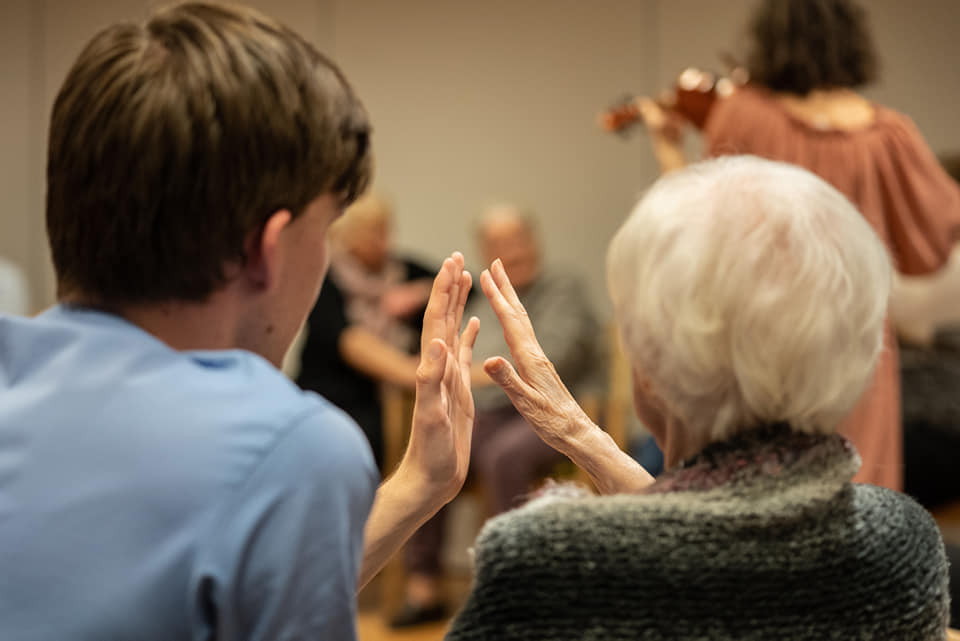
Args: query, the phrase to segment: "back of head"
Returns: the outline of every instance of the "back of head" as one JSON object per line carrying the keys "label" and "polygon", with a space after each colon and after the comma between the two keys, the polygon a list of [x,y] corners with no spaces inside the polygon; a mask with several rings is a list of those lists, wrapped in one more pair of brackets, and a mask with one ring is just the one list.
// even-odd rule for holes
{"label": "back of head", "polygon": [[762,0],[754,14],[750,24],[751,47],[747,62],[751,81],[776,91],[804,95],[816,89],[857,88],[874,80],[876,73],[876,58],[864,11],[851,0]]}
{"label": "back of head", "polygon": [[131,304],[178,300],[201,301],[226,281],[224,266],[244,261],[244,243],[276,210],[287,209],[296,217],[312,199],[329,192],[348,202],[364,189],[370,175],[369,128],[365,112],[339,70],[293,31],[250,9],[191,2],[156,12],[145,24],[118,24],[98,33],[75,61],[55,101],[51,124],[48,159],[47,227],[61,297],[105,304]]}
{"label": "back of head", "polygon": [[653,390],[685,427],[714,441],[759,425],[783,422],[807,432],[831,432],[856,402],[871,377],[881,347],[891,274],[890,259],[878,236],[848,200],[827,183],[802,168],[746,156],[711,160],[662,177],[647,193],[611,242],[607,260],[608,281],[616,315],[633,365],[649,380]]}

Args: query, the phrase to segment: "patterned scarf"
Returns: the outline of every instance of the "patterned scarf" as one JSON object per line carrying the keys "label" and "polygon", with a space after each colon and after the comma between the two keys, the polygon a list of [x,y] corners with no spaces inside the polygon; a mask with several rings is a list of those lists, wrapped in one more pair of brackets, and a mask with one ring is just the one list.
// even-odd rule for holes
{"label": "patterned scarf", "polygon": [[332,256],[329,276],[344,296],[348,324],[361,326],[401,350],[407,351],[415,345],[416,336],[412,329],[401,321],[385,312],[382,303],[383,297],[391,288],[403,283],[408,275],[405,265],[400,261],[390,258],[380,272],[371,272],[347,251],[339,250]]}

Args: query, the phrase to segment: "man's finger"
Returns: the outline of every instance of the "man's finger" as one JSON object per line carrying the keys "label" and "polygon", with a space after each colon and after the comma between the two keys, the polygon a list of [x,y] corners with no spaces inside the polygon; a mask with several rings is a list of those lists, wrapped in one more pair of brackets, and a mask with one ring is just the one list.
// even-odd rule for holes
{"label": "man's finger", "polygon": [[459,363],[469,377],[469,370],[471,366],[474,345],[479,332],[480,323],[478,318],[475,316],[470,318],[462,334],[459,347]]}
{"label": "man's finger", "polygon": [[472,287],[472,276],[469,271],[464,271],[461,276],[457,305],[456,324],[457,332],[460,332],[461,325],[466,302]]}
{"label": "man's finger", "polygon": [[464,260],[463,255],[458,251],[454,251],[450,258],[454,263],[453,282],[451,289],[451,294],[448,302],[446,322],[446,337],[448,346],[455,348],[457,339],[460,332],[460,325],[462,318],[462,309],[460,303],[463,286]]}
{"label": "man's finger", "polygon": [[424,315],[424,324],[421,339],[421,353],[425,353],[431,340],[435,338],[444,338],[446,331],[446,312],[449,302],[450,291],[453,279],[454,262],[448,258],[444,262],[434,280],[430,295]]}
{"label": "man's finger", "polygon": [[448,303],[445,316],[445,340],[450,347],[454,346],[460,329],[457,323],[457,304],[459,300],[461,274],[458,270],[454,276],[454,280],[450,290],[450,294],[448,298]]}
{"label": "man's finger", "polygon": [[430,402],[440,398],[447,358],[447,352],[443,340],[436,338],[430,341],[422,355],[416,374],[416,393],[418,402]]}

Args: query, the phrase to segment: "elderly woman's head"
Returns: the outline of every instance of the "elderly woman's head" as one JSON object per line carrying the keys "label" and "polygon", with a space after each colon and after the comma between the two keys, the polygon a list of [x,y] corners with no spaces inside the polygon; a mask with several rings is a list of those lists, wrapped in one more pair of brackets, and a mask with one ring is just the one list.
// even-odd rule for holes
{"label": "elderly woman's head", "polygon": [[665,176],[652,187],[614,237],[607,256],[608,283],[616,315],[634,372],[638,411],[667,450],[669,464],[691,454],[706,444],[761,425],[784,422],[799,431],[832,432],[855,404],[872,375],[881,348],[891,271],[888,253],[870,226],[844,196],[814,174],[790,165],[744,156],[708,161]]}

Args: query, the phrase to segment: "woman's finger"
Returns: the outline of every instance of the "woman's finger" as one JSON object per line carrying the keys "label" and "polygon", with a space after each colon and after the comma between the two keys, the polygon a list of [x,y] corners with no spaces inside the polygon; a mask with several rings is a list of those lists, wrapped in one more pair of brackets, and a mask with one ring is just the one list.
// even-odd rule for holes
{"label": "woman's finger", "polygon": [[[481,288],[488,299],[498,318],[506,330],[507,325],[516,323],[516,314],[514,309],[495,282],[490,270],[488,269],[481,272]],[[517,330],[511,328],[512,332]]]}
{"label": "woman's finger", "polygon": [[532,327],[522,307],[518,310],[509,304],[502,292],[496,285],[489,271],[485,270],[481,275],[481,286],[491,305],[503,329],[503,333],[508,346],[515,358],[520,358],[524,352],[537,351],[542,352]]}
{"label": "woman's finger", "polygon": [[529,405],[529,400],[535,392],[517,373],[511,364],[500,356],[488,358],[484,363],[483,369],[492,380],[503,389],[515,407],[522,412],[521,407]]}
{"label": "woman's finger", "polygon": [[491,264],[491,274],[498,288],[503,294],[505,298],[516,311],[521,311],[525,314],[525,310],[503,266],[502,261],[498,258]]}

